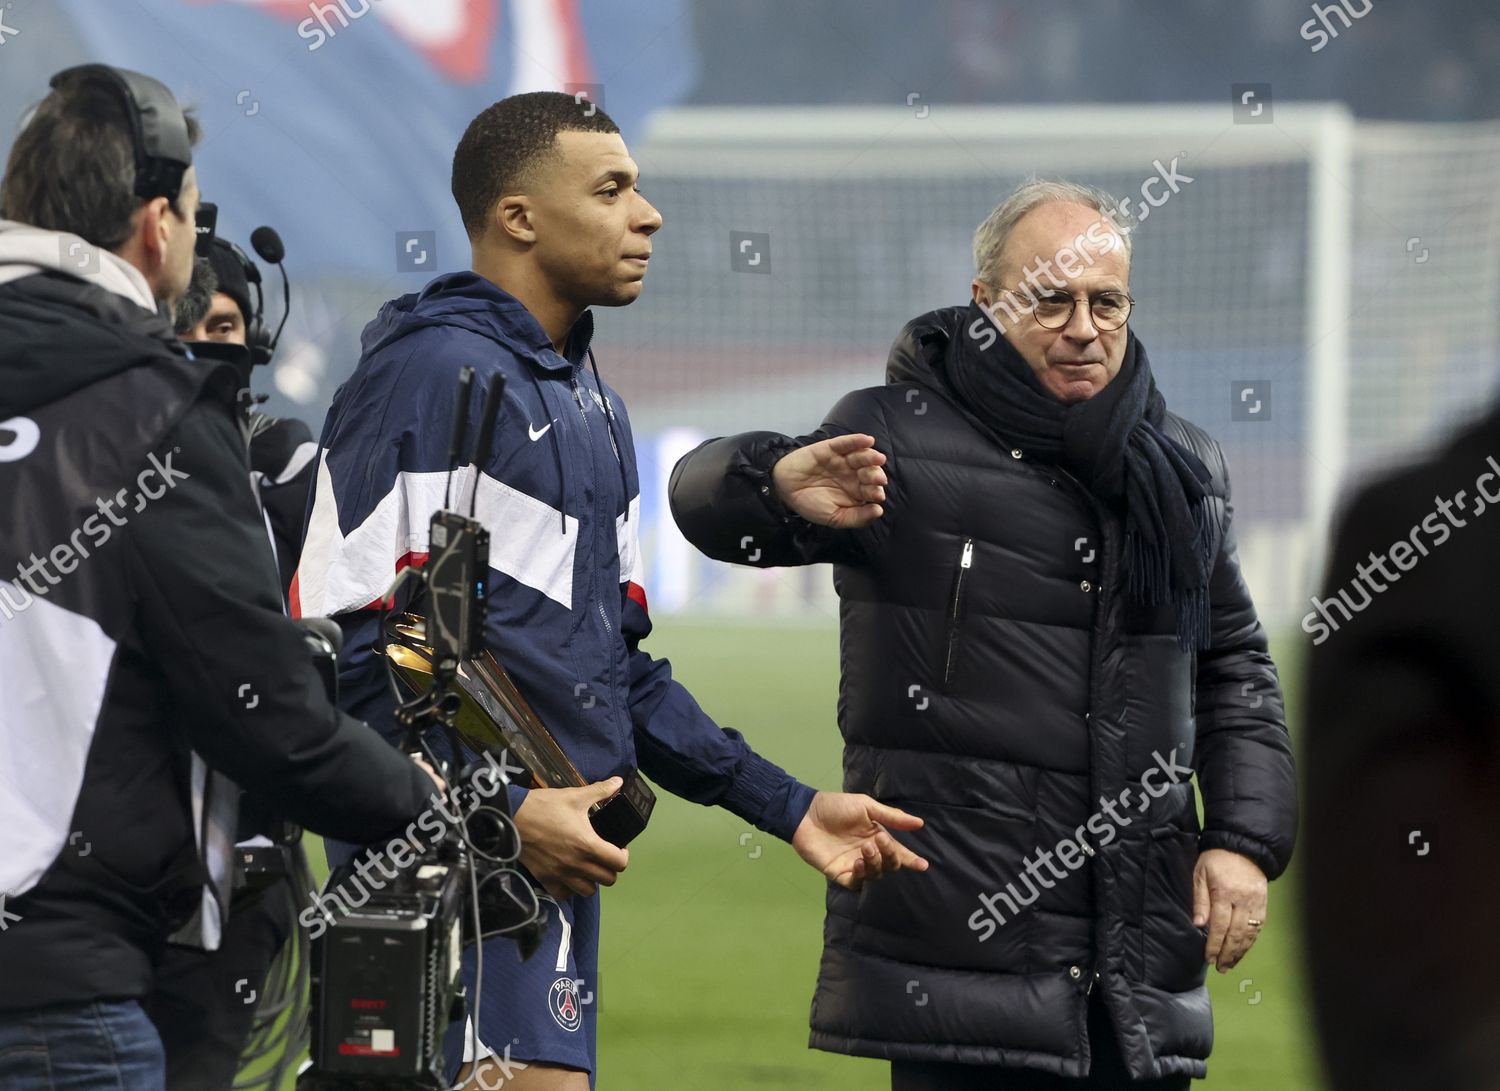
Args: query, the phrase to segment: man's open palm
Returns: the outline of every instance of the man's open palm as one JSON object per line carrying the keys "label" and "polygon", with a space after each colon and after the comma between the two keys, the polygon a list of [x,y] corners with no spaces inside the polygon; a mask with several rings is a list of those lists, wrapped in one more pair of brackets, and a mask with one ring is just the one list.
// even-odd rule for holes
{"label": "man's open palm", "polygon": [[772,479],[780,500],[808,522],[839,529],[854,529],[865,526],[882,516],[887,478],[883,467],[887,456],[874,449],[874,437],[862,434],[850,434],[829,439],[797,449],[780,459],[773,468]]}
{"label": "man's open palm", "polygon": [[848,889],[859,891],[865,884],[904,869],[927,871],[929,862],[895,839],[888,830],[919,830],[924,824],[923,819],[882,803],[865,794],[819,791],[795,832],[791,843],[798,854],[828,879]]}

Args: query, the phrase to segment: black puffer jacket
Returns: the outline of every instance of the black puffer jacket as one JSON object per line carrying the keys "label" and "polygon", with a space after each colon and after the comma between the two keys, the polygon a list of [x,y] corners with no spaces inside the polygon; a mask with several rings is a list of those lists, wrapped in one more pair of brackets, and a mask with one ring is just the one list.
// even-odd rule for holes
{"label": "black puffer jacket", "polygon": [[[909,323],[892,350],[886,387],[856,391],[840,401],[818,433],[796,440],[763,431],[708,442],[681,460],[671,477],[672,510],[688,539],[713,558],[767,566],[833,561],[841,609],[840,727],[845,739],[845,786],[922,815],[927,826],[907,840],[934,865],[926,875],[902,873],[856,894],[829,887],[822,968],[812,1010],[812,1046],[864,1056],[1031,1067],[1073,1077],[1088,1073],[1087,993],[1101,989],[1133,1075],[1203,1074],[1213,1038],[1201,932],[1191,923],[1191,873],[1199,851],[1217,847],[1245,854],[1274,879],[1286,868],[1295,835],[1295,780],[1277,675],[1236,559],[1223,452],[1203,430],[1168,414],[1163,431],[1193,449],[1212,472],[1217,559],[1212,578],[1212,646],[1196,656],[1178,648],[1173,611],[1135,608],[1120,587],[1122,523],[1062,470],[987,440],[960,411],[936,367],[964,310],[950,307]],[[795,446],[850,432],[870,433],[889,458],[886,515],[865,530],[838,532],[814,527],[781,510],[766,486],[775,460]],[[1200,833],[1193,788],[1182,768],[1195,770],[1204,796],[1205,826]]]}

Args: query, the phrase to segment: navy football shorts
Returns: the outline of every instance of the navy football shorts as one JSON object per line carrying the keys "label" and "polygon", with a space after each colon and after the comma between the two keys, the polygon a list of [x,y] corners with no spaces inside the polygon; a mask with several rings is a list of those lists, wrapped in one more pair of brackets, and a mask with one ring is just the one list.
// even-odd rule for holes
{"label": "navy football shorts", "polygon": [[[588,1071],[592,1088],[595,1078],[598,996],[599,892],[588,898],[575,895],[558,902],[542,891],[537,895],[549,919],[541,945],[529,960],[522,962],[514,942],[501,937],[484,941],[482,994],[477,1005],[469,1002],[469,1020],[453,1025],[444,1046],[447,1058],[473,1057],[467,1035],[476,1011],[480,1056],[492,1054],[503,1061],[546,1064]],[[464,951],[464,983],[469,997],[475,997],[475,949],[472,944]]]}

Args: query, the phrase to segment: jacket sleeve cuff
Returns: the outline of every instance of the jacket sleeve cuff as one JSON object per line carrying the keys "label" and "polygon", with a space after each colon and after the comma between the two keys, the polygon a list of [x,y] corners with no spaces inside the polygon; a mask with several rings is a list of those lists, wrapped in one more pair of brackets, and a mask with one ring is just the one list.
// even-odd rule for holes
{"label": "jacket sleeve cuff", "polygon": [[811,804],[816,790],[801,783],[777,765],[752,752],[746,756],[735,779],[720,801],[721,806],[760,829],[789,843]]}
{"label": "jacket sleeve cuff", "polygon": [[1232,831],[1211,829],[1203,831],[1199,840],[1199,851],[1218,849],[1235,852],[1248,858],[1262,870],[1268,881],[1278,878],[1285,869],[1285,865],[1270,848],[1260,841]]}
{"label": "jacket sleeve cuff", "polygon": [[709,441],[682,458],[671,472],[669,491],[670,508],[680,530],[694,546],[715,560],[749,563],[742,545],[745,536],[757,537],[763,547],[784,534],[790,515],[775,496],[770,473],[778,459],[796,446],[795,441],[773,433],[753,433]]}
{"label": "jacket sleeve cuff", "polygon": [[752,442],[735,449],[728,459],[726,471],[728,477],[746,479],[754,488],[766,512],[779,522],[802,521],[799,516],[783,503],[777,494],[772,477],[773,468],[783,457],[799,447],[797,441],[789,437],[773,433],[751,433]]}

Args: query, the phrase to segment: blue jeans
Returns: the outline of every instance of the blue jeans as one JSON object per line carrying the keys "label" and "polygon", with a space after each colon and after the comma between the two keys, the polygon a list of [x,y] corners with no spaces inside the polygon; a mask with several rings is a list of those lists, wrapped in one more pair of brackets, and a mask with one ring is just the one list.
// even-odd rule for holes
{"label": "blue jeans", "polygon": [[156,1031],[137,1001],[98,1001],[20,1011],[0,1011],[0,1088],[22,1091],[162,1091],[165,1079],[164,1051]]}

